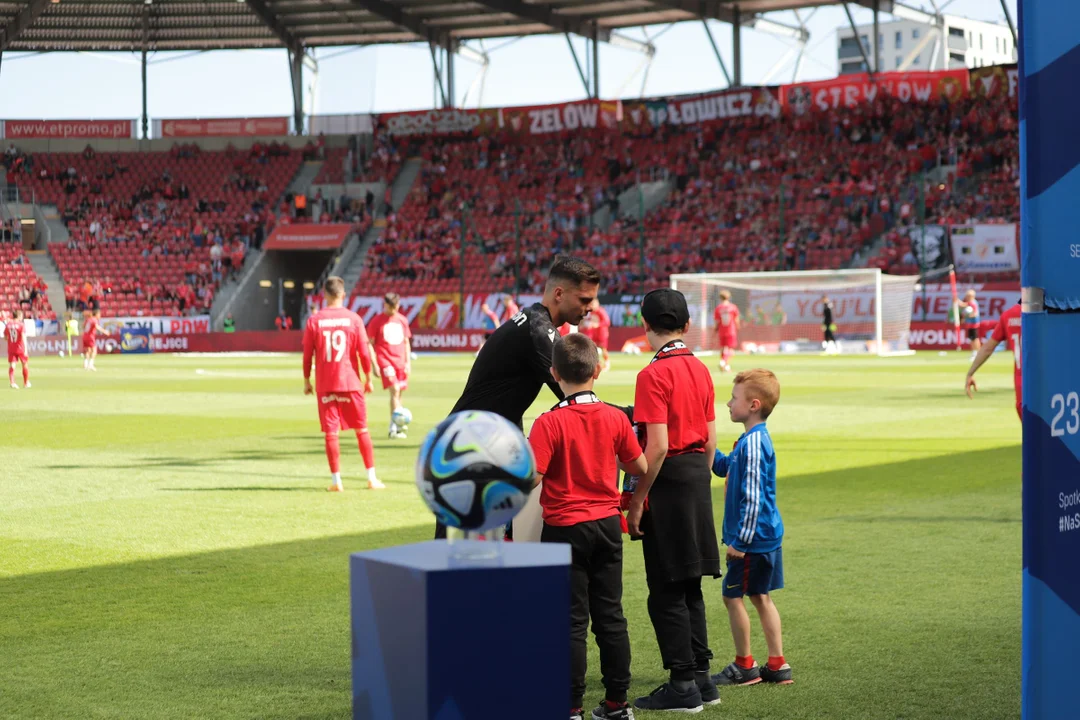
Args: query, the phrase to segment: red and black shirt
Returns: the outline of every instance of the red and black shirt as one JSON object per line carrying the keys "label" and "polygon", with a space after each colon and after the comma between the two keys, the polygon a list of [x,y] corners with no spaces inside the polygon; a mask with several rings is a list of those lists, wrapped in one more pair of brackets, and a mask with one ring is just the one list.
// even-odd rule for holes
{"label": "red and black shirt", "polygon": [[636,385],[634,409],[634,421],[640,424],[666,424],[668,429],[668,456],[704,452],[708,439],[708,423],[715,420],[715,392],[709,370],[686,346],[681,340],[674,340],[661,347],[649,364],[639,372]]}
{"label": "red and black shirt", "polygon": [[544,476],[540,499],[545,524],[556,526],[566,526],[608,518],[620,514],[620,490],[618,484],[618,462],[628,463],[638,458],[642,451],[625,411],[601,402],[593,392],[582,392],[571,396],[537,418],[532,427],[529,438],[536,460],[537,472]]}

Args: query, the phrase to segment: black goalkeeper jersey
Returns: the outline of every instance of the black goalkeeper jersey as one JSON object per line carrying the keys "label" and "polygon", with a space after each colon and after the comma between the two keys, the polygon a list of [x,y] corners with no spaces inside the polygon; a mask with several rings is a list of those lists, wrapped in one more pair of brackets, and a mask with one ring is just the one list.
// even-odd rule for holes
{"label": "black goalkeeper jersey", "polygon": [[524,413],[536,399],[544,385],[548,386],[559,400],[563,399],[563,393],[550,374],[553,344],[560,336],[553,324],[548,309],[539,303],[524,309],[496,329],[481,349],[470,372],[466,386],[452,411],[481,410],[493,412],[522,427]]}

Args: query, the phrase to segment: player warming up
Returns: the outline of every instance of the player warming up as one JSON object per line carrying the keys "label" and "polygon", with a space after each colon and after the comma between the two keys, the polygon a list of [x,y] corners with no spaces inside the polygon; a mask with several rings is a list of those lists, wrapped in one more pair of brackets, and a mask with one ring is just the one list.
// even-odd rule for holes
{"label": "player warming up", "polygon": [[580,322],[579,331],[591,339],[597,347],[602,359],[602,367],[604,371],[610,370],[611,365],[608,347],[610,340],[610,334],[611,320],[609,315],[597,299],[593,304],[589,314]]}
{"label": "player warming up", "polygon": [[15,371],[16,363],[21,363],[24,388],[32,388],[29,379],[29,364],[25,341],[25,333],[24,314],[22,310],[15,310],[12,320],[6,324],[4,333],[7,344],[7,349],[9,369],[9,381],[11,389],[18,389],[15,379]]}
{"label": "player warming up", "polygon": [[740,312],[737,306],[730,301],[731,295],[728,290],[723,290],[719,293],[721,301],[714,310],[714,318],[718,335],[718,343],[721,353],[720,370],[724,372],[731,372],[729,361],[737,346],[737,333],[741,326]]}
{"label": "player warming up", "polygon": [[[743,424],[745,430],[729,456],[716,450],[712,468],[715,475],[725,478],[725,509],[721,539],[726,546],[727,572],[722,590],[735,646],[735,661],[712,678],[718,686],[751,685],[762,681],[783,684],[792,683],[792,672],[783,655],[780,617],[769,594],[784,587],[782,553],[783,523],[776,504],[776,457],[765,422],[779,400],[780,388],[777,378],[770,370],[756,369],[737,374],[728,406],[732,422]],[[766,665],[758,668],[751,653],[750,620],[743,600],[748,595],[759,616],[767,644],[768,660]]]}
{"label": "player warming up", "polygon": [[833,305],[831,301],[827,296],[823,296],[821,301],[822,303],[822,313],[823,331],[824,337],[822,345],[823,349],[826,354],[839,354],[840,350],[836,342],[835,334],[837,327],[834,321],[833,312]]}
{"label": "player warming up", "polygon": [[959,303],[963,323],[967,332],[967,338],[970,344],[973,354],[973,359],[977,354],[981,347],[981,340],[979,336],[980,313],[975,290],[969,289],[965,294],[963,299]]}
{"label": "player warming up", "polygon": [[990,358],[1001,341],[1005,339],[1007,349],[1012,352],[1014,359],[1014,384],[1017,414],[1022,420],[1022,384],[1021,361],[1021,328],[1022,312],[1021,305],[1017,304],[1002,314],[989,340],[981,346],[974,358],[965,380],[965,389],[968,397],[972,398],[977,388],[974,376],[978,369]]}
{"label": "player warming up", "polygon": [[394,439],[403,439],[407,437],[407,426],[399,427],[394,420],[394,413],[402,407],[402,395],[407,388],[411,367],[411,332],[407,318],[399,312],[400,298],[397,293],[389,293],[384,296],[383,312],[372,318],[367,330],[372,349],[375,376],[381,378],[383,388],[390,392],[390,415],[389,438]]}
{"label": "player warming up", "polygon": [[87,313],[84,325],[84,329],[82,338],[84,362],[84,370],[92,371],[96,372],[95,361],[97,354],[96,337],[98,334],[105,335],[109,334],[101,327],[100,320],[100,310],[92,310]]}
{"label": "player warming up", "polygon": [[[304,395],[316,394],[322,431],[325,435],[325,446],[333,484],[327,489],[332,492],[343,492],[340,465],[339,430],[355,429],[361,455],[367,471],[369,489],[381,489],[385,487],[376,477],[373,445],[368,431],[364,393],[372,391],[370,348],[363,323],[357,314],[343,307],[345,297],[344,280],[333,276],[326,280],[323,288],[328,306],[309,317],[304,331],[303,356]],[[316,376],[314,391],[310,379],[313,362]],[[365,377],[362,385],[360,378],[361,367]]]}

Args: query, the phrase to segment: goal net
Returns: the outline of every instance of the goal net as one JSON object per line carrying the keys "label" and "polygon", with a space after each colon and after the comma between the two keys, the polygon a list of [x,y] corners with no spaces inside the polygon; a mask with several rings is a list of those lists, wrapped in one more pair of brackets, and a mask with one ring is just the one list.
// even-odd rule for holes
{"label": "goal net", "polygon": [[[724,290],[739,310],[741,327],[738,333],[738,348],[750,352],[819,352],[823,350],[891,355],[911,354],[908,344],[914,292],[918,276],[887,276],[878,269],[855,270],[681,274],[671,276],[671,286],[685,295],[690,309],[691,325],[686,342],[697,351],[719,350],[716,310]],[[824,313],[826,297],[831,307],[836,344],[825,348]]]}

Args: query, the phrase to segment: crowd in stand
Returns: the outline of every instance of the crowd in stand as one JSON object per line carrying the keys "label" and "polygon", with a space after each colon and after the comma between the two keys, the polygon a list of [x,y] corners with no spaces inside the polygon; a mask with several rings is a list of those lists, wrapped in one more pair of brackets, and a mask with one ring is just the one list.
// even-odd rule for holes
{"label": "crowd in stand", "polygon": [[[600,130],[523,140],[500,137],[433,139],[422,145],[423,172],[403,208],[389,215],[387,229],[369,254],[366,280],[421,291],[456,290],[462,274],[461,247],[466,244],[464,271],[468,286],[479,292],[512,287],[521,279],[519,290],[538,290],[553,255],[567,251],[585,253],[605,273],[606,287],[613,293],[663,285],[671,273],[693,271],[719,272],[840,267],[871,241],[883,237],[886,250],[901,249],[902,227],[919,222],[1015,221],[1018,217],[1016,101],[973,99],[910,105],[884,95],[871,105],[778,119],[759,117],[694,127],[659,126],[631,134]],[[636,201],[626,213],[618,213],[617,196],[635,182],[667,178],[674,187],[663,204],[639,221]],[[915,272],[901,252],[874,260],[889,271]],[[592,226],[593,212],[604,207],[618,216],[606,230]],[[936,179],[932,172],[941,165],[956,166],[956,174]],[[519,251],[523,272],[516,272]]]}

